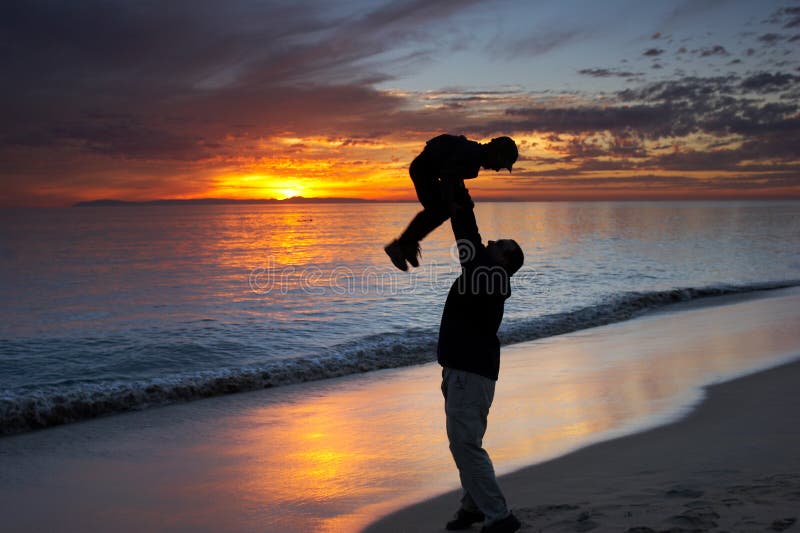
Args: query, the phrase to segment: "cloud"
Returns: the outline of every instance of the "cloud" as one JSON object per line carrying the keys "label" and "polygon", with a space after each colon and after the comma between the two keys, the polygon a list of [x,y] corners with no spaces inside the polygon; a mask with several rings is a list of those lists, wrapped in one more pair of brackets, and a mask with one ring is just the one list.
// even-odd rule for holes
{"label": "cloud", "polygon": [[685,0],[674,5],[663,21],[659,26],[673,28],[683,28],[687,23],[698,19],[707,18],[710,12],[720,8],[725,9],[729,7],[729,0],[707,0],[702,2],[698,2],[694,0]]}
{"label": "cloud", "polygon": [[585,36],[584,32],[577,30],[551,30],[547,31],[537,32],[533,35],[509,40],[499,40],[489,45],[488,49],[493,55],[510,58],[525,56],[536,56],[544,54],[569,43],[579,40]]}
{"label": "cloud", "polygon": [[562,177],[554,177],[541,180],[543,184],[575,187],[581,189],[595,189],[599,190],[606,189],[609,185],[616,186],[624,186],[631,188],[661,189],[668,190],[688,186],[694,186],[698,184],[698,179],[685,176],[654,175],[632,176],[594,176],[566,175]]}
{"label": "cloud", "polygon": [[800,27],[800,6],[796,6],[792,7],[785,7],[777,10],[764,22],[781,25],[785,28],[791,28]]}
{"label": "cloud", "polygon": [[762,35],[758,37],[758,41],[770,46],[774,45],[786,38],[782,35],[773,33],[768,33]]}
{"label": "cloud", "polygon": [[652,194],[656,197],[663,195],[681,195],[685,197],[705,193],[730,193],[753,192],[780,197],[784,189],[800,187],[800,177],[797,173],[765,174],[718,175],[703,179],[681,174],[664,175],[660,174],[643,174],[627,176],[601,175],[588,176],[574,173],[563,174],[520,176],[509,178],[519,189],[537,191],[549,188],[574,192],[589,191],[606,194],[614,190],[626,191],[633,195],[643,195]]}
{"label": "cloud", "polygon": [[[625,80],[625,90],[603,93],[549,91],[530,93],[520,88],[484,90],[456,87],[433,92],[391,91],[377,88],[398,72],[427,62],[436,51],[462,47],[466,32],[451,19],[483,4],[476,1],[389,0],[361,5],[307,0],[286,3],[233,0],[222,10],[211,0],[170,4],[169,10],[155,3],[112,0],[5,2],[0,9],[0,65],[5,77],[0,89],[0,179],[20,187],[41,183],[48,194],[91,183],[141,190],[164,181],[185,195],[204,190],[200,175],[243,172],[279,159],[288,173],[299,161],[327,158],[332,166],[362,163],[388,143],[419,142],[444,130],[483,137],[499,134],[541,134],[547,138],[530,141],[531,162],[558,167],[547,172],[640,172],[652,175],[659,167],[681,172],[724,170],[730,172],[772,164],[789,172],[797,160],[799,75],[763,65],[743,75],[695,76],[659,71],[671,79],[644,83],[663,62],[664,48],[648,48],[643,53],[652,69],[587,67],[577,71],[581,77]],[[499,38],[488,46],[494,57],[521,58],[539,55],[588,37],[590,29],[554,28],[522,36]],[[691,51],[702,58],[730,55],[721,44]],[[775,13],[779,24],[790,24],[797,13],[788,8]],[[399,169],[405,155],[382,150],[381,156]],[[786,37],[765,40],[763,34],[759,51]],[[658,32],[649,45],[670,42]],[[294,173],[325,173],[310,166]],[[679,7],[687,13],[697,9],[690,2]],[[677,146],[672,153],[657,146]]]}
{"label": "cloud", "polygon": [[741,87],[746,90],[764,93],[778,91],[795,86],[800,79],[800,77],[785,73],[779,72],[774,73],[766,72],[761,72],[748,77],[741,82]]}
{"label": "cloud", "polygon": [[682,101],[688,104],[703,102],[717,95],[731,95],[737,92],[736,84],[739,78],[735,75],[709,77],[687,76],[671,80],[648,83],[636,88],[621,90],[619,96],[626,101],[639,100],[653,102]]}
{"label": "cloud", "polygon": [[721,56],[728,56],[729,54],[725,47],[720,45],[715,45],[713,46],[699,49],[694,51],[695,53],[699,53],[700,57]]}
{"label": "cloud", "polygon": [[[527,131],[546,135],[548,152],[559,156],[533,158],[534,169],[522,172],[530,176],[568,176],[589,172],[634,172],[645,173],[657,171],[686,172],[737,172],[741,174],[772,171],[800,175],[800,156],[797,151],[800,141],[800,108],[795,98],[774,102],[774,97],[800,88],[800,77],[780,72],[761,72],[742,78],[735,75],[708,77],[688,76],[674,80],[648,83],[618,92],[616,101],[594,106],[589,100],[567,106],[539,105],[508,109],[505,120],[487,124],[484,130]],[[540,165],[552,167],[539,171],[534,168]],[[790,186],[791,180],[783,180],[781,186]]]}
{"label": "cloud", "polygon": [[584,132],[599,131],[621,132],[630,129],[634,129],[649,137],[654,138],[689,134],[695,129],[695,123],[688,125],[680,120],[680,116],[688,113],[688,107],[669,103],[655,104],[644,104],[608,107],[588,106],[561,108],[546,107],[518,108],[507,110],[507,116],[512,119],[508,127],[517,128],[524,131],[551,132],[577,134]]}
{"label": "cloud", "polygon": [[642,76],[642,73],[629,71],[622,71],[614,69],[602,68],[589,68],[587,69],[582,69],[578,71],[579,74],[593,77],[602,78],[620,77],[623,78],[633,78]]}
{"label": "cloud", "polygon": [[[115,0],[88,0],[81,2],[11,2],[0,7],[0,64],[6,81],[0,88],[5,118],[0,126],[0,148],[62,146],[74,151],[130,159],[165,160],[203,159],[225,155],[221,147],[246,123],[251,127],[241,138],[257,139],[283,131],[340,133],[352,127],[354,134],[376,130],[365,124],[405,105],[403,99],[374,89],[374,84],[389,79],[393,67],[427,60],[426,43],[442,43],[442,33],[431,31],[434,25],[477,2],[388,1],[356,14],[343,12],[337,5],[309,0],[280,4],[239,0],[228,3],[223,11],[211,0],[173,4],[168,11],[158,4]],[[386,52],[410,41],[420,46],[414,51],[386,56]]]}
{"label": "cloud", "polygon": [[[716,152],[709,160],[712,165],[721,164],[727,168],[728,161],[759,160],[774,158],[789,160],[797,159],[796,145],[800,145],[800,121],[796,99],[776,102],[754,98],[753,93],[765,96],[774,96],[798,89],[800,77],[777,72],[754,74],[743,79],[734,75],[711,77],[688,76],[674,80],[650,83],[618,92],[616,101],[598,105],[587,102],[560,106],[553,102],[508,108],[504,117],[482,124],[472,124],[471,130],[486,134],[499,131],[524,131],[550,135],[564,134],[586,139],[593,134],[607,135],[605,142],[563,148],[565,156],[599,157],[598,150],[611,157],[646,156],[644,142],[680,138],[692,135],[706,135],[718,139],[730,136],[738,136],[740,147],[735,157],[723,161]],[[681,155],[662,159],[652,158],[653,164],[675,165],[682,161],[687,169],[693,165],[700,167],[700,159],[692,161]],[[628,153],[621,149],[620,139],[630,139]]]}

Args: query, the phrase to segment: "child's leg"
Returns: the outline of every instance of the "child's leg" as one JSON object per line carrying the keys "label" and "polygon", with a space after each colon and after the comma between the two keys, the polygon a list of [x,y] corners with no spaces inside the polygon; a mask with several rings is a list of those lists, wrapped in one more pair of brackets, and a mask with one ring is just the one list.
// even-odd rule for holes
{"label": "child's leg", "polygon": [[442,197],[439,181],[434,177],[430,177],[424,173],[419,173],[412,162],[410,169],[411,176],[419,200],[424,208],[414,218],[399,238],[400,242],[417,243],[422,240],[431,232],[445,222],[449,217],[449,212]]}
{"label": "child's leg", "polygon": [[417,214],[406,229],[399,238],[400,241],[406,243],[416,243],[422,240],[431,232],[437,228],[449,218],[448,214],[425,209],[417,213]]}

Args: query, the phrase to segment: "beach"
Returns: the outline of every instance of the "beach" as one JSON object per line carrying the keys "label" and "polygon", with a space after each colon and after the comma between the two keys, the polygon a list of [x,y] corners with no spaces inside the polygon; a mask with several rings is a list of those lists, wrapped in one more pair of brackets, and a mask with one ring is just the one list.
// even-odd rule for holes
{"label": "beach", "polygon": [[[104,2],[7,2],[2,10],[5,88],[0,150],[0,533],[351,533],[443,531],[463,502],[479,501],[489,523],[510,519],[499,497],[490,505],[472,484],[496,476],[524,531],[665,532],[800,531],[800,199],[800,0],[672,2],[306,2],[173,2]],[[465,465],[483,446],[492,460]]]}
{"label": "beach", "polygon": [[[791,363],[800,353],[800,294],[796,288],[714,298],[668,307],[633,320],[504,347],[503,364],[486,440],[510,502],[530,531],[590,529],[614,531],[631,527],[702,529],[713,522],[737,531],[790,522],[798,491],[798,421],[796,416],[798,363]],[[439,366],[432,363],[211,399],[97,419],[0,439],[0,497],[4,527],[7,531],[100,531],[358,531],[387,514],[368,531],[437,531],[455,509],[458,481],[444,435]],[[703,386],[782,364],[778,368],[708,389],[706,402]]]}
{"label": "beach", "polygon": [[[641,433],[597,444],[555,460],[504,476],[499,480],[523,526],[521,531],[540,532],[611,531],[641,533],[660,531],[797,531],[800,512],[800,415],[797,411],[800,361],[707,388],[707,396],[697,410],[681,421]],[[445,531],[442,525],[457,506],[458,493],[452,492],[392,514],[366,528],[366,533]]]}

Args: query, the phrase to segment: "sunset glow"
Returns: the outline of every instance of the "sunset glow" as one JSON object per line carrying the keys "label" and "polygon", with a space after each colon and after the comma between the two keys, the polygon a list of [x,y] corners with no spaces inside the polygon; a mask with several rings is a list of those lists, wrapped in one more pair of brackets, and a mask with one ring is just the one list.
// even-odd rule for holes
{"label": "sunset glow", "polygon": [[[0,129],[0,191],[3,205],[68,205],[75,201],[96,199],[349,197],[379,200],[415,200],[407,168],[428,139],[446,131],[484,142],[503,134],[517,139],[521,155],[512,176],[485,172],[469,186],[476,198],[526,200],[607,199],[800,198],[800,73],[798,9],[776,0],[765,3],[639,4],[622,0],[607,4],[444,2],[408,10],[395,3],[358,0],[345,17],[326,4],[307,1],[292,10],[238,0],[227,17],[180,7],[168,21],[155,9],[119,0],[116,11],[74,11],[68,4],[50,5],[26,16],[24,5],[8,29],[8,43],[22,43],[6,51],[7,113]],[[153,34],[172,55],[154,53],[144,36]],[[48,22],[73,21],[70,32],[49,33]],[[85,38],[96,25],[107,29],[86,47]],[[471,27],[468,40],[459,28]]]}

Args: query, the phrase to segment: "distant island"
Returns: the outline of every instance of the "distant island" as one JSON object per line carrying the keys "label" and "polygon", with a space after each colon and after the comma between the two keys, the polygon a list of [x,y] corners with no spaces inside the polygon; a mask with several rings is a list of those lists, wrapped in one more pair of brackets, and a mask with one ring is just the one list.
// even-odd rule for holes
{"label": "distant island", "polygon": [[320,203],[376,203],[378,200],[373,200],[358,198],[324,197],[318,198],[308,198],[301,196],[296,196],[284,199],[236,199],[214,198],[184,199],[164,199],[144,201],[128,201],[112,199],[100,199],[75,203],[72,207],[125,206],[158,205],[211,205],[234,204],[297,204]]}

